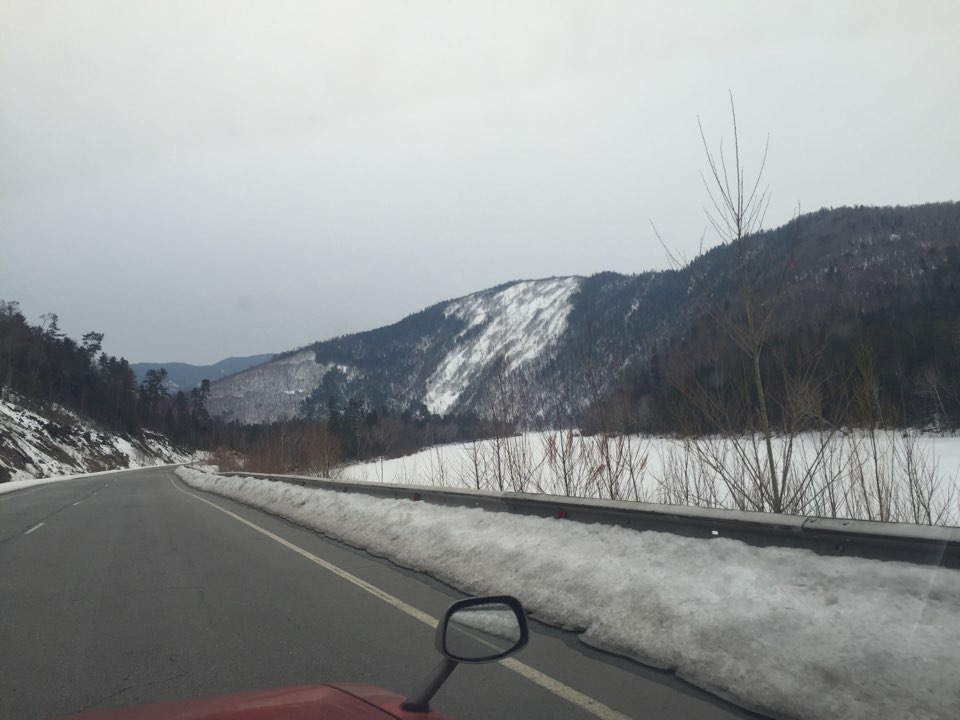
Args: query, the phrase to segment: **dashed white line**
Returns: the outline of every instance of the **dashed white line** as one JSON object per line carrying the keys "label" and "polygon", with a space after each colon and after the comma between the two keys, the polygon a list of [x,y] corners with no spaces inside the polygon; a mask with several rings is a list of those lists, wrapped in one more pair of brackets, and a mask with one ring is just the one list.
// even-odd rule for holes
{"label": "dashed white line", "polygon": [[38,523],[38,524],[26,531],[25,531],[24,535],[28,535],[36,530],[45,524],[44,522],[43,522]]}

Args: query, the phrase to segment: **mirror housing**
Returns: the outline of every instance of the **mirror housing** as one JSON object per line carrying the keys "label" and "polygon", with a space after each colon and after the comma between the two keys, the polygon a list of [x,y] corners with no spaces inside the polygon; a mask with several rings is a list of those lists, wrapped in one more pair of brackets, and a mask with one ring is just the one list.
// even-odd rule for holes
{"label": "mirror housing", "polygon": [[448,608],[442,621],[438,626],[435,641],[437,650],[446,657],[456,662],[476,664],[496,661],[514,653],[526,645],[530,638],[524,609],[518,600],[511,596],[489,596],[463,599],[454,603]]}
{"label": "mirror housing", "polygon": [[529,639],[529,634],[525,611],[517,599],[510,596],[485,596],[455,601],[446,611],[437,628],[435,643],[437,650],[444,656],[441,662],[416,690],[407,697],[399,707],[406,712],[430,712],[429,702],[460,662],[475,664],[497,661],[516,652],[526,645]]}

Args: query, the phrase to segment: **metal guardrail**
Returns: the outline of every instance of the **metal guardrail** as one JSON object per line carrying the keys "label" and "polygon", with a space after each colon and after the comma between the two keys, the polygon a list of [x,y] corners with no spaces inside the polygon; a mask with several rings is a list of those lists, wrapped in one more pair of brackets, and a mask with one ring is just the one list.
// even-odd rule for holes
{"label": "metal guardrail", "polygon": [[660,531],[693,538],[725,537],[764,547],[772,546],[806,549],[822,555],[858,557],[889,561],[900,561],[960,569],[960,528],[798,516],[647,503],[577,498],[537,494],[357,482],[284,475],[225,471],[224,476],[254,477],[341,492],[357,493],[380,498],[412,500],[447,506],[468,507],[549,518],[561,518],[584,523],[602,523],[642,530]]}

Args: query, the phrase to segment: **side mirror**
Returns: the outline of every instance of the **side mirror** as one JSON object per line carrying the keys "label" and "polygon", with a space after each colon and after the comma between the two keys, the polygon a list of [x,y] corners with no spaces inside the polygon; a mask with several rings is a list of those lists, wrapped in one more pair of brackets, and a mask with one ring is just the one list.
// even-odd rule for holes
{"label": "side mirror", "polygon": [[446,657],[457,662],[470,663],[482,663],[495,661],[512,654],[527,644],[529,637],[524,610],[517,599],[509,596],[471,598],[459,601],[450,606],[438,628],[436,639],[437,649]]}
{"label": "side mirror", "polygon": [[403,710],[409,712],[430,712],[429,702],[459,663],[482,663],[496,661],[513,654],[527,644],[529,635],[525,612],[517,599],[510,596],[490,596],[464,599],[453,603],[447,610],[442,620],[438,625],[435,640],[436,647],[444,657],[441,662],[415,692],[411,693],[400,706]]}

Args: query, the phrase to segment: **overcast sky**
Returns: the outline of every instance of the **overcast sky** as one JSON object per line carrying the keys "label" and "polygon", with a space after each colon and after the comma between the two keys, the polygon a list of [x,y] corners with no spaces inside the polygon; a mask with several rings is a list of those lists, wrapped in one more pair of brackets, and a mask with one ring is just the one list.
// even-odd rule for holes
{"label": "overcast sky", "polygon": [[31,322],[51,311],[74,338],[91,329],[106,333],[105,350],[132,360],[207,363],[229,356],[281,351],[333,336],[388,324],[429,305],[513,279],[661,269],[670,265],[649,223],[652,219],[676,255],[694,257],[705,229],[699,114],[711,143],[730,135],[728,90],[734,94],[748,171],[756,168],[769,133],[768,181],[773,199],[765,226],[776,227],[801,210],[852,204],[891,205],[960,199],[960,2],[628,2],[343,0],[188,1],[0,0],[0,299],[18,300]]}

